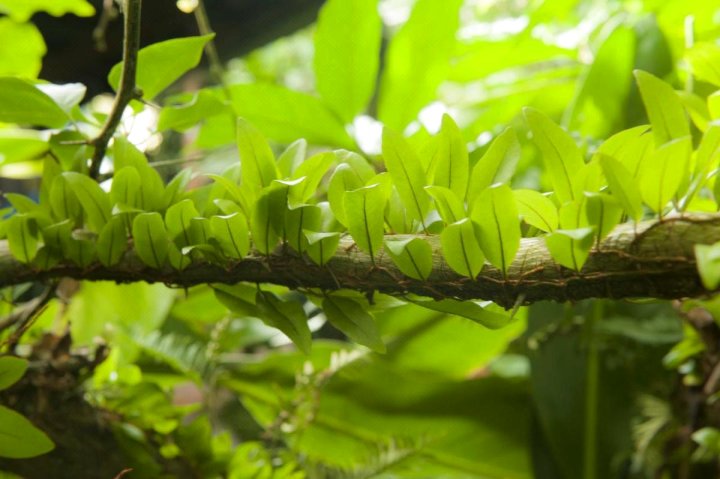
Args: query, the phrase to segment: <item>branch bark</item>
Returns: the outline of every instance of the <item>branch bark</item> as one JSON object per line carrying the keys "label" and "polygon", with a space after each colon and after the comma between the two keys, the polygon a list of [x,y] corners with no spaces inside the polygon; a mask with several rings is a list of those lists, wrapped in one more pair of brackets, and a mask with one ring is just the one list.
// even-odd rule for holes
{"label": "branch bark", "polygon": [[434,253],[433,272],[426,282],[405,277],[382,251],[376,256],[374,266],[368,254],[358,250],[350,236],[343,239],[336,255],[325,267],[320,267],[299,256],[287,248],[279,247],[274,254],[267,256],[252,254],[244,259],[220,265],[198,259],[182,272],[167,267],[160,269],[148,268],[130,249],[117,265],[109,268],[97,263],[85,268],[69,264],[60,264],[47,270],[39,270],[19,262],[10,255],[6,242],[0,242],[0,287],[31,281],[63,277],[87,280],[111,280],[119,282],[159,282],[182,287],[206,283],[233,283],[237,282],[272,283],[294,288],[349,289],[367,292],[377,291],[398,296],[410,293],[437,299],[447,298],[491,300],[509,309],[519,301],[525,304],[543,300],[572,301],[590,298],[618,299],[636,297],[671,299],[698,296],[709,293],[703,286],[696,269],[694,245],[720,242],[720,215],[687,215],[635,225],[625,224],[615,229],[590,255],[582,270],[578,272],[562,267],[553,261],[542,238],[523,239],[521,247],[505,278],[498,269],[487,264],[475,280],[454,273],[443,260],[437,235],[424,237],[431,243]]}

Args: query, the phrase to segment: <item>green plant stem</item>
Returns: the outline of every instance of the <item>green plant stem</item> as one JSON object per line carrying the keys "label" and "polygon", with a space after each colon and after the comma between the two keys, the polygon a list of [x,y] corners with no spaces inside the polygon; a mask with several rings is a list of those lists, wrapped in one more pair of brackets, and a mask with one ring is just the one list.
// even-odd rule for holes
{"label": "green plant stem", "polygon": [[137,57],[140,46],[140,36],[142,0],[124,0],[124,28],[123,51],[123,64],[118,88],[112,108],[101,130],[95,138],[88,142],[95,147],[88,174],[93,178],[97,178],[99,173],[101,164],[106,152],[108,143],[114,134],[122,118],[123,112],[131,100],[142,96],[136,90]]}
{"label": "green plant stem", "polygon": [[599,354],[596,335],[596,328],[603,315],[603,302],[599,300],[594,302],[592,311],[586,320],[585,331],[587,346],[585,401],[585,411],[584,416],[585,420],[583,450],[583,479],[597,479],[597,445],[599,382]]}
{"label": "green plant stem", "polygon": [[[224,74],[225,70],[216,48],[214,38],[205,44],[205,49],[210,65],[210,72],[214,79],[222,88],[228,100],[232,99],[230,93],[224,79]],[[210,24],[203,0],[198,0],[198,4],[194,11],[194,13],[200,34],[203,35],[213,34],[214,32]]]}

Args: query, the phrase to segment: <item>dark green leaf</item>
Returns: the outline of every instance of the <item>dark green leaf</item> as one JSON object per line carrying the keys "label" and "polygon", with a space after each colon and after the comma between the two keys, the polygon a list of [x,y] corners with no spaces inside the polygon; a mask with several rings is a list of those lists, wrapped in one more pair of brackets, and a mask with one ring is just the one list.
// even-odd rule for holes
{"label": "dark green leaf", "polygon": [[28,361],[19,357],[9,356],[2,356],[0,359],[0,390],[6,389],[15,383],[24,375],[28,365]]}
{"label": "dark green leaf", "polygon": [[262,314],[260,318],[267,324],[278,329],[291,339],[296,346],[305,354],[309,354],[312,346],[311,335],[306,316],[301,303],[294,301],[283,301],[274,294],[269,292],[258,291],[256,297],[256,305]]}
{"label": "dark green leaf", "polygon": [[14,258],[24,263],[30,263],[37,254],[39,234],[37,224],[35,220],[25,215],[16,215],[7,220],[6,234],[8,241],[10,251]]}
{"label": "dark green leaf", "polygon": [[436,301],[430,300],[424,300],[408,299],[408,301],[425,308],[466,318],[490,329],[499,329],[509,324],[513,318],[508,314],[502,314],[498,312],[490,311],[487,306],[475,301],[461,301],[450,299],[445,299]]}
{"label": "dark green leaf", "polygon": [[0,457],[5,457],[19,459],[32,457],[47,453],[54,448],[53,442],[49,439],[45,433],[33,426],[31,422],[21,415],[13,410],[0,405]]}
{"label": "dark green leaf", "polygon": [[329,322],[336,328],[349,337],[352,341],[365,346],[379,353],[384,353],[386,349],[384,344],[381,338],[374,318],[364,309],[362,305],[349,298],[338,296],[327,296],[322,303],[322,308]]}
{"label": "dark green leaf", "polygon": [[694,249],[697,267],[704,287],[709,291],[714,291],[720,284],[720,242],[711,245],[697,244]]}

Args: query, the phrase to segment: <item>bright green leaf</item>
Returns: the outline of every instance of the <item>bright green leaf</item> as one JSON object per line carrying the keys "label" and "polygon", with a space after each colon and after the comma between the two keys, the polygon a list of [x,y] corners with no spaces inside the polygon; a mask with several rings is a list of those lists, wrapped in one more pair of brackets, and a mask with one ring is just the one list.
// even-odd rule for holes
{"label": "bright green leaf", "polygon": [[436,301],[432,300],[421,300],[409,299],[410,302],[428,309],[463,317],[471,320],[490,329],[499,329],[509,324],[513,318],[508,314],[502,314],[498,312],[491,311],[480,303],[473,301],[460,301],[452,299],[445,299]]}
{"label": "bright green leaf", "polygon": [[485,153],[477,162],[473,168],[468,191],[467,199],[469,204],[473,204],[474,200],[478,194],[493,184],[498,183],[506,183],[511,179],[520,158],[521,149],[517,136],[512,128],[508,128],[495,138]]}
{"label": "bright green leaf", "polygon": [[629,217],[636,221],[640,220],[643,214],[641,195],[637,184],[633,179],[632,174],[618,161],[614,158],[603,154],[599,155],[599,161],[610,190]]}
{"label": "bright green leaf", "polygon": [[[42,67],[42,58],[46,52],[46,46],[40,31],[31,23],[19,23],[10,18],[0,18],[0,75],[14,76],[28,78],[36,78]],[[2,10],[2,2],[0,2],[0,10]]]}
{"label": "bright green leaf", "polygon": [[142,261],[149,266],[155,268],[160,268],[165,264],[168,254],[168,237],[162,217],[158,212],[138,214],[133,221],[132,229],[135,251]]}
{"label": "bright green leaf", "polygon": [[216,93],[208,89],[201,89],[195,93],[189,102],[175,105],[164,106],[160,112],[157,129],[161,131],[172,129],[180,131],[184,131],[201,122],[207,118],[218,115],[224,114],[230,116],[232,112],[228,105],[221,100]]}
{"label": "bright green leaf", "polygon": [[692,149],[691,140],[689,136],[665,144],[655,151],[650,161],[642,163],[640,174],[640,190],[643,200],[652,210],[661,215],[665,207],[677,192],[687,172],[686,170]]}
{"label": "bright green leaf", "polygon": [[450,189],[459,199],[464,199],[468,188],[469,162],[467,148],[461,132],[454,120],[446,113],[443,117],[440,132],[433,138],[435,146],[428,170],[428,175],[432,180],[432,184]]}
{"label": "bright green leaf", "polygon": [[169,237],[180,246],[187,246],[193,244],[190,236],[191,222],[192,219],[199,216],[199,214],[193,202],[189,199],[185,199],[180,202],[173,205],[168,208],[165,214],[165,223]]}
{"label": "bright green leaf", "polygon": [[9,356],[2,356],[0,359],[0,390],[6,389],[14,384],[24,375],[28,365],[28,361],[19,357]]}
{"label": "bright green leaf", "polygon": [[720,48],[716,43],[708,42],[697,42],[691,49],[686,52],[686,57],[690,64],[691,74],[720,88],[720,68],[717,66],[720,65]]}
{"label": "bright green leaf", "polygon": [[315,205],[303,205],[287,210],[285,217],[285,224],[286,240],[289,246],[300,254],[304,253],[306,240],[304,234],[304,230],[309,230],[314,231],[320,229],[321,211],[319,207]]}
{"label": "bright green leaf", "polygon": [[341,162],[334,171],[330,179],[328,186],[328,199],[333,213],[340,223],[344,225],[348,225],[348,219],[345,211],[344,202],[344,196],[345,192],[355,190],[362,187],[364,183],[357,176],[350,165]]}
{"label": "bright green leaf", "polygon": [[[279,239],[279,235],[273,226],[274,217],[280,216],[273,206],[279,194],[285,197],[285,189],[272,187],[265,190],[259,197],[255,203],[250,223],[250,229],[254,248],[262,254],[269,255],[274,249]],[[280,221],[284,223],[284,215],[285,209],[283,207]]]}
{"label": "bright green leaf", "polygon": [[701,244],[695,245],[695,254],[697,267],[704,287],[709,291],[715,290],[720,284],[720,242],[709,245],[705,245]]}
{"label": "bright green leaf", "polygon": [[9,245],[10,251],[14,258],[24,263],[30,263],[36,255],[38,248],[39,233],[37,224],[35,220],[25,215],[16,215],[7,220],[6,235]]}
{"label": "bright green leaf", "polygon": [[59,128],[69,121],[69,117],[62,108],[55,103],[49,96],[27,81],[18,78],[8,77],[0,77],[0,122],[13,123],[34,126],[43,126],[53,128]]}
{"label": "bright green leaf", "polygon": [[465,209],[462,202],[450,189],[439,186],[426,186],[426,190],[434,200],[441,218],[448,224],[454,223],[466,217]]}
{"label": "bright green leaf", "polygon": [[60,17],[69,13],[82,17],[90,17],[95,14],[95,10],[91,3],[86,0],[0,0],[0,12],[8,14],[12,18],[17,21],[22,22],[28,21],[34,13],[39,11],[46,12],[53,16]]}
{"label": "bright green leaf", "polygon": [[397,239],[395,238],[389,238],[385,240],[385,247],[393,261],[404,274],[409,277],[420,280],[426,280],[429,276],[432,270],[433,263],[432,248],[428,242],[418,237]]}
{"label": "bright green leaf", "polygon": [[102,264],[109,267],[114,265],[119,262],[127,248],[127,237],[125,220],[120,216],[114,216],[105,226],[99,235],[96,246],[97,250],[97,257]]}
{"label": "bright green leaf", "polygon": [[489,262],[502,270],[505,275],[520,246],[520,237],[519,214],[512,191],[508,185],[497,185],[487,189],[478,195],[473,206],[471,218],[477,224],[479,231],[478,237],[480,246]]}
{"label": "bright green leaf", "polygon": [[122,168],[114,174],[110,193],[110,197],[113,204],[120,204],[132,207],[141,207],[140,197],[141,185],[141,177],[136,167],[132,166],[127,166]]}
{"label": "bright green leaf", "polygon": [[306,252],[313,262],[323,267],[335,254],[339,245],[340,233],[336,232],[314,232],[306,230],[304,232],[308,244]]}
{"label": "bright green leaf", "polygon": [[476,227],[470,219],[466,218],[455,223],[448,225],[443,231],[441,235],[441,245],[444,259],[451,268],[457,273],[474,279],[479,274],[482,269],[485,259],[483,252],[480,247],[477,237],[480,232],[476,232]]}
{"label": "bright green leaf", "polygon": [[551,232],[558,227],[558,215],[557,208],[553,202],[546,196],[534,190],[522,189],[512,191],[515,198],[516,204],[520,217],[528,224],[546,232]]}
{"label": "bright green leaf", "polygon": [[384,224],[383,214],[387,200],[385,193],[380,185],[376,184],[351,191],[347,191],[344,195],[344,210],[352,213],[347,216],[347,227],[355,242],[360,249],[367,252],[373,261],[383,242]]}
{"label": "bright green leaf", "polygon": [[588,257],[593,241],[593,229],[588,227],[571,230],[557,230],[545,237],[546,246],[554,260],[561,265],[579,272]]}
{"label": "bright green leaf", "polygon": [[224,253],[228,256],[234,258],[242,258],[247,255],[250,247],[249,240],[249,232],[247,222],[244,217],[239,213],[225,216],[214,216],[210,219],[213,236],[219,243]]}
{"label": "bright green leaf", "polygon": [[680,98],[671,86],[658,78],[647,72],[636,70],[635,76],[653,131],[656,146],[659,147],[673,140],[689,136],[690,132],[688,120]]}
{"label": "bright green leaf", "polygon": [[100,232],[110,218],[111,214],[111,205],[109,195],[92,179],[88,176],[73,172],[64,172],[62,175],[79,201],[87,216],[89,227],[95,232]]}
{"label": "bright green leaf", "polygon": [[281,175],[284,178],[288,178],[292,176],[295,171],[305,160],[308,145],[306,139],[299,139],[290,144],[277,159],[277,165]]}

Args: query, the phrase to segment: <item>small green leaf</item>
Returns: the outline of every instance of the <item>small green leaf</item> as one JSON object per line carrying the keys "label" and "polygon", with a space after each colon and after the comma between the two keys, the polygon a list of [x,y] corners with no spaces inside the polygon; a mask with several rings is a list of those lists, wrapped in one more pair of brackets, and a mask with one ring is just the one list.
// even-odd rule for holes
{"label": "small green leaf", "polygon": [[599,161],[611,192],[618,201],[627,215],[635,221],[639,221],[642,218],[643,212],[641,195],[636,182],[633,181],[632,174],[618,161],[614,158],[600,153]]}
{"label": "small green leaf", "polygon": [[197,91],[187,103],[164,106],[160,112],[158,123],[158,131],[164,131],[170,129],[184,131],[199,123],[207,118],[222,114],[228,115],[232,113],[230,107],[220,99],[218,94],[214,91],[206,88]]}
{"label": "small green leaf", "polygon": [[135,250],[137,254],[144,263],[153,268],[160,268],[165,264],[168,254],[168,237],[162,217],[158,212],[140,214],[136,216],[133,222],[132,228]]}
{"label": "small green leaf", "polygon": [[34,426],[31,422],[21,415],[13,410],[0,405],[0,457],[4,457],[16,459],[28,458],[44,454],[55,448],[53,443],[44,432]]}
{"label": "small green leaf", "polygon": [[88,224],[91,230],[97,233],[101,231],[111,216],[111,205],[109,196],[95,181],[88,176],[73,172],[64,172],[62,175],[79,201],[87,216]]}
{"label": "small green leaf", "polygon": [[623,165],[631,175],[630,178],[637,177],[640,165],[650,157],[654,149],[654,143],[649,125],[641,125],[629,129],[618,132],[603,142],[598,149],[593,157],[593,161],[601,155],[612,157]]}
{"label": "small green leaf", "polygon": [[616,197],[601,193],[586,193],[586,215],[589,225],[594,228],[594,234],[598,243],[607,236],[610,232],[621,220],[623,209]]}
{"label": "small green leaf", "polygon": [[553,202],[546,196],[534,190],[522,189],[512,191],[515,198],[516,204],[520,217],[528,224],[546,232],[551,232],[558,227],[558,215],[557,208]]}
{"label": "small green leaf", "polygon": [[698,271],[704,287],[709,291],[714,291],[720,284],[720,241],[711,245],[704,245],[700,244],[696,245],[694,249]]}
{"label": "small green leaf", "polygon": [[466,218],[455,223],[448,225],[441,234],[441,246],[445,260],[450,267],[457,273],[474,279],[479,274],[482,269],[485,259],[483,252],[480,247],[477,237],[479,232],[476,233],[476,227],[470,219]]}
{"label": "small green leaf", "polygon": [[575,199],[574,186],[573,180],[584,164],[583,158],[581,153],[571,136],[544,114],[532,108],[524,108],[524,115],[533,135],[533,140],[540,150],[545,167],[550,176],[556,196],[561,204]]}
{"label": "small green leaf", "polygon": [[283,178],[288,178],[292,176],[295,171],[305,160],[307,149],[307,141],[304,139],[299,139],[290,144],[277,159],[277,166]]}
{"label": "small green leaf", "polygon": [[7,227],[6,234],[8,241],[10,251],[14,258],[24,263],[30,263],[36,255],[38,248],[39,231],[36,221],[32,218],[25,215],[13,215],[7,222]]}
{"label": "small green leaf", "polygon": [[467,148],[461,132],[454,120],[446,113],[443,117],[440,131],[434,138],[436,145],[428,170],[433,185],[448,188],[460,199],[464,199],[468,188],[469,162]]}
{"label": "small green leaf", "polygon": [[353,213],[347,216],[348,230],[358,247],[369,254],[373,263],[375,257],[383,242],[384,224],[383,214],[387,200],[385,192],[378,183],[351,191],[347,191],[344,195],[344,209]]}
{"label": "small green leaf", "polygon": [[28,365],[28,361],[19,357],[9,356],[2,356],[0,359],[0,390],[6,389],[14,384],[24,375]]}
{"label": "small green leaf", "polygon": [[673,140],[689,136],[690,132],[689,125],[681,100],[671,86],[658,78],[647,72],[636,70],[635,76],[653,131],[656,146],[659,147]]}
{"label": "small green leaf", "polygon": [[393,261],[404,274],[409,277],[420,280],[426,280],[429,276],[432,270],[433,263],[432,250],[431,246],[423,239],[416,237],[414,238],[403,238],[401,239],[389,238],[385,240],[385,247]]}
{"label": "small green leaf", "polygon": [[[153,44],[143,48],[138,52],[136,84],[143,92],[143,98],[150,100],[173,83],[185,73],[199,64],[205,44],[213,39],[214,33],[209,35],[172,39]],[[108,76],[108,83],[117,91],[121,75],[122,63],[117,63],[111,70]]]}
{"label": "small green leaf", "polygon": [[384,353],[386,350],[379,333],[375,320],[361,305],[352,299],[340,296],[327,296],[322,303],[322,308],[329,322],[353,341],[357,343],[365,346],[378,353]]}
{"label": "small green leaf", "polygon": [[569,230],[557,230],[545,237],[546,246],[554,260],[561,265],[579,272],[588,257],[593,243],[593,228],[584,228]]}
{"label": "small green leaf", "polygon": [[242,171],[242,189],[248,192],[252,198],[256,197],[260,190],[271,185],[273,180],[278,179],[278,172],[273,153],[261,132],[246,120],[239,118],[237,122],[237,139]]}
{"label": "small green leaf", "polygon": [[120,204],[132,207],[140,207],[141,203],[140,199],[141,187],[141,177],[136,167],[132,166],[127,166],[120,169],[114,174],[110,193],[110,197],[113,204]]}
{"label": "small green leaf", "polygon": [[[378,10],[378,0],[331,0],[325,3],[318,16],[315,34],[314,68],[318,92],[323,99],[341,118],[346,123],[350,123],[353,118],[364,110],[373,93],[379,64],[382,23]],[[352,24],[352,35],[348,35],[347,27]]]}
{"label": "small green leaf", "polygon": [[448,224],[454,223],[466,217],[465,209],[461,200],[450,189],[439,186],[428,186],[424,188],[434,200],[441,218]]}
{"label": "small green leaf", "polygon": [[335,152],[324,152],[313,156],[300,164],[293,174],[293,178],[296,179],[304,177],[305,179],[298,187],[290,189],[290,194],[289,201],[291,205],[297,205],[305,203],[316,194],[318,185],[333,163],[337,160],[337,156]]}
{"label": "small green leaf", "polygon": [[467,196],[468,204],[473,204],[475,199],[483,190],[496,183],[506,183],[511,179],[520,158],[521,150],[517,136],[512,128],[508,128],[495,138],[485,153],[477,162],[473,168]]}
{"label": "small green leaf", "polygon": [[665,207],[678,191],[678,189],[686,174],[686,170],[692,149],[690,136],[673,140],[656,149],[652,157],[652,161],[643,163],[640,174],[640,190],[643,200],[652,210],[661,215]]}
{"label": "small green leaf", "polygon": [[109,267],[118,263],[122,257],[127,248],[128,240],[127,242],[126,224],[125,219],[121,216],[113,216],[100,233],[97,242],[97,257],[102,264]]}
{"label": "small green leaf", "polygon": [[335,254],[339,244],[340,232],[316,232],[304,230],[304,234],[308,244],[305,251],[312,261],[321,266],[324,266]]}
{"label": "small green leaf", "polygon": [[355,190],[362,187],[364,183],[356,174],[353,170],[351,166],[345,163],[341,163],[334,171],[330,179],[328,186],[328,199],[333,213],[340,223],[347,226],[348,220],[345,210],[344,203],[344,198],[345,192]]}
{"label": "small green leaf", "polygon": [[0,122],[11,123],[33,126],[41,126],[53,128],[59,128],[69,121],[69,117],[64,110],[53,101],[50,97],[35,86],[22,79],[10,77],[0,77]]}
{"label": "small green leaf", "polygon": [[173,205],[168,208],[165,214],[165,223],[168,234],[171,240],[176,242],[179,247],[187,246],[193,244],[191,240],[191,223],[192,219],[199,216],[199,214],[193,203],[190,199],[186,199]]}
{"label": "small green leaf", "polygon": [[302,254],[305,249],[306,240],[303,230],[309,230],[313,231],[320,228],[321,215],[321,211],[319,207],[315,205],[305,205],[294,208],[292,208],[286,212],[285,223],[286,240],[289,246],[299,253]]}
{"label": "small green leaf", "polygon": [[309,354],[312,346],[311,333],[307,323],[307,318],[301,303],[294,301],[283,301],[274,294],[269,292],[262,291],[258,291],[256,297],[256,304],[261,313],[260,319],[270,326],[278,329],[291,339],[294,344],[305,354]]}
{"label": "small green leaf", "polygon": [[242,258],[246,256],[250,247],[248,226],[244,216],[239,213],[235,213],[227,216],[213,216],[210,221],[213,236],[219,243],[224,254],[232,258]]}
{"label": "small green leaf", "polygon": [[508,314],[503,314],[491,311],[481,303],[473,301],[461,301],[450,299],[445,299],[437,301],[429,300],[417,300],[408,298],[407,300],[412,303],[425,308],[466,318],[471,320],[489,329],[499,329],[509,324],[513,318]]}
{"label": "small green leaf", "polygon": [[429,198],[427,193],[424,189],[426,182],[425,174],[422,170],[420,160],[415,152],[402,136],[388,128],[384,128],[382,148],[385,165],[411,218],[419,222],[425,230],[424,220],[429,208]]}
{"label": "small green leaf", "polygon": [[[285,189],[277,187],[272,187],[263,191],[257,200],[255,205],[250,223],[250,229],[254,248],[262,254],[267,255],[271,254],[277,244],[279,239],[279,235],[273,226],[274,216],[279,216],[277,211],[272,207],[276,202],[278,194],[285,196]],[[284,215],[286,208],[283,208],[281,221],[284,223]]]}
{"label": "small green leaf", "polygon": [[512,191],[508,185],[497,185],[487,189],[478,195],[472,210],[471,218],[477,225],[479,229],[478,238],[482,249],[489,262],[502,270],[505,275],[519,248],[521,235],[519,221],[519,214]]}

